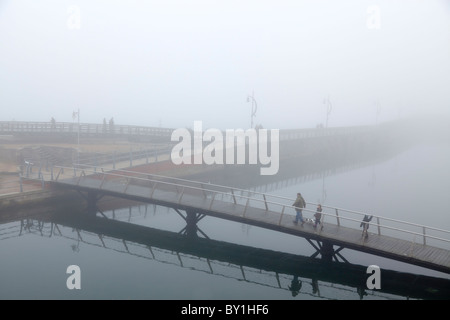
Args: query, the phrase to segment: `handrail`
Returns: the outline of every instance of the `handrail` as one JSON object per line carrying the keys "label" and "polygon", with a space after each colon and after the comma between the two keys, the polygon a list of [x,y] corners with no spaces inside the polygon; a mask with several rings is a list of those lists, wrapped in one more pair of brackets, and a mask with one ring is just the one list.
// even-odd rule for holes
{"label": "handrail", "polygon": [[[323,208],[327,208],[355,214],[362,215],[360,216],[370,215],[374,217],[374,218],[378,218],[390,221],[399,223],[406,224],[418,227],[426,227],[427,229],[431,229],[437,231],[448,233],[450,233],[450,230],[439,229],[439,228],[423,225],[421,225],[401,220],[386,217],[367,213],[341,208],[332,206],[322,205]],[[284,199],[293,201],[293,199],[281,196],[279,196],[273,195],[273,196]],[[316,203],[309,202],[305,202],[308,204],[315,205]]]}
{"label": "handrail", "polygon": [[[183,196],[185,189],[198,190],[203,192],[206,191],[214,194],[214,195],[210,205],[211,208],[215,199],[215,195],[220,194],[228,196],[236,197],[247,200],[244,209],[244,216],[250,201],[250,200],[262,203],[266,205],[269,204],[282,207],[280,222],[286,208],[295,209],[294,206],[270,200],[256,198],[249,195],[237,194],[233,192],[233,190],[244,191],[250,194],[255,194],[255,192],[230,187],[207,184],[204,184],[200,187],[193,186],[165,181],[149,179],[149,176],[154,176],[156,175],[146,174],[146,177],[132,176],[123,174],[107,172],[97,172],[84,169],[83,172],[91,172],[94,174],[122,178],[126,178],[128,183],[125,192],[130,182],[128,179],[134,179],[138,181],[145,181],[154,183],[152,190],[152,195],[156,187],[156,184],[161,184],[178,187],[182,187],[182,192],[178,199],[179,202]],[[417,232],[384,225],[379,223],[371,223],[370,221],[369,225],[377,226],[379,229],[382,228],[393,230],[419,236],[424,238],[424,245],[426,238],[433,239],[446,242],[450,242],[450,240],[430,235],[424,233],[422,234]],[[417,226],[446,233],[450,233],[450,231],[414,224],[393,219],[383,218],[389,221],[396,221],[410,225]],[[357,220],[349,217],[339,216],[339,218],[345,220],[353,222],[361,223],[361,220]],[[211,186],[220,187],[228,191],[222,191],[205,188],[205,186]],[[288,199],[288,198],[267,194],[262,194],[271,197]],[[325,216],[336,217],[332,214],[323,212],[321,213]],[[194,184],[199,182],[182,179],[177,179],[180,180],[184,180],[184,182],[194,183]],[[313,213],[317,211],[304,208],[304,211]],[[74,168],[61,167],[59,165],[60,171],[66,169],[76,169]],[[128,173],[138,174],[138,175],[143,173],[128,171]],[[170,180],[170,177],[157,176],[160,178],[162,177]],[[81,175],[77,182],[77,186],[80,183]],[[124,170],[115,170],[120,172],[124,172]],[[345,212],[345,209],[340,209]],[[57,178],[59,178],[59,172]]]}
{"label": "handrail", "polygon": [[[73,134],[79,131],[81,134],[126,135],[152,135],[170,137],[174,129],[170,128],[153,127],[129,125],[121,125],[113,123],[88,123],[62,122],[37,122],[15,121],[0,121],[0,132],[31,132],[36,133],[40,132],[51,133],[68,133]],[[280,141],[302,139],[313,137],[323,137],[327,136],[340,135],[369,132],[378,128],[378,127],[368,125],[364,126],[337,127],[319,128],[283,129],[280,133]]]}
{"label": "handrail", "polygon": [[105,124],[79,123],[71,122],[37,122],[15,121],[0,121],[0,132],[6,131],[9,132],[54,132],[74,133],[78,132],[78,125],[81,133],[92,134],[114,134],[137,135],[161,135],[170,136],[173,130],[169,128],[152,127],[112,124],[111,126],[109,123]]}
{"label": "handrail", "polygon": [[[145,173],[134,171],[128,170],[118,169],[114,172],[119,172],[142,175],[163,178],[168,180],[172,180],[194,184],[204,185],[226,189],[226,190],[233,189],[234,191],[245,192],[253,194],[286,200],[293,202],[296,200],[294,199],[277,195],[264,193],[256,191],[251,191],[244,189],[226,186],[214,184],[174,177]],[[405,221],[372,214],[341,208],[332,206],[322,205],[322,207],[334,210],[338,210],[341,212],[346,212],[354,214],[357,214],[361,216],[370,215],[376,218],[384,219],[385,220],[403,224],[406,224],[417,227],[425,227],[428,229],[446,233],[450,234],[449,230],[440,229],[438,228],[425,225],[421,225]],[[316,205],[316,203],[306,201],[306,203],[312,205]],[[206,190],[213,191],[208,189]]]}
{"label": "handrail", "polygon": [[106,163],[112,165],[114,169],[116,164],[123,162],[130,162],[130,167],[132,162],[132,161],[146,159],[147,161],[153,157],[157,162],[158,157],[165,155],[170,154],[171,147],[166,146],[156,149],[148,149],[132,150],[128,152],[101,153],[97,152],[92,154],[81,157],[78,162],[73,164],[74,167],[89,167],[96,168],[100,169]]}

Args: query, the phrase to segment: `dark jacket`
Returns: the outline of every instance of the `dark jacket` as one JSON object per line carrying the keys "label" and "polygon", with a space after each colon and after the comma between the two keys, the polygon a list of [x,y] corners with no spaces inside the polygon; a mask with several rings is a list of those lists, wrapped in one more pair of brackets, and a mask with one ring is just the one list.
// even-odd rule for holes
{"label": "dark jacket", "polygon": [[322,210],[321,206],[319,209],[319,206],[316,210],[316,214],[315,212],[314,217],[317,219],[315,220],[320,220],[321,218],[321,214]]}
{"label": "dark jacket", "polygon": [[365,215],[360,225],[360,227],[365,227],[367,224],[367,230],[369,227],[368,221],[369,222],[372,220],[373,216],[370,216],[370,217],[367,215]]}
{"label": "dark jacket", "polygon": [[301,195],[298,195],[294,203],[293,204],[294,207],[296,207],[296,209],[300,209],[305,207],[306,205],[306,203],[304,199]]}

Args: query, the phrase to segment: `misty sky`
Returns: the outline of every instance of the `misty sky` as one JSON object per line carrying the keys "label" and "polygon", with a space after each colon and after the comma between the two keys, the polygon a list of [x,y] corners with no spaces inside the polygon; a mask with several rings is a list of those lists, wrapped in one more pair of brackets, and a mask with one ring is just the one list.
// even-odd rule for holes
{"label": "misty sky", "polygon": [[258,105],[254,123],[269,128],[310,128],[326,121],[325,97],[329,95],[332,107],[328,120],[328,126],[376,124],[378,100],[379,107],[378,122],[426,112],[450,114],[450,0],[363,1],[313,0],[308,1],[162,0],[157,1],[117,0],[0,0],[0,121],[49,121],[52,116],[58,121],[73,121],[72,112],[80,108],[81,122],[99,123],[112,117],[119,124],[172,127],[192,127],[195,120],[203,121],[204,128],[249,128],[251,105],[246,97],[253,92]]}

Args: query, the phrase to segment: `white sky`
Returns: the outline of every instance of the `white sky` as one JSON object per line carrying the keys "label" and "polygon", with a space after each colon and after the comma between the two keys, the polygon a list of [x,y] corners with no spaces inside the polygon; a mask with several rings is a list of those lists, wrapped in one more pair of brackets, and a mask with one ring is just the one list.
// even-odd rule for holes
{"label": "white sky", "polygon": [[387,0],[383,1],[343,0],[273,0],[269,1],[205,0],[115,0],[0,0],[0,121],[49,121],[52,116],[58,121],[72,121],[72,112],[80,108],[81,122],[100,123],[113,117],[116,124],[176,127],[192,127],[195,120],[203,121],[203,128],[249,128],[251,105],[246,97],[253,92],[258,105],[254,123],[269,128],[295,128],[314,127],[326,119],[325,97],[329,95],[333,106],[328,119],[329,126],[374,124],[377,120],[376,100],[380,106],[378,121],[394,120],[400,116],[428,112],[450,114],[450,0]]}

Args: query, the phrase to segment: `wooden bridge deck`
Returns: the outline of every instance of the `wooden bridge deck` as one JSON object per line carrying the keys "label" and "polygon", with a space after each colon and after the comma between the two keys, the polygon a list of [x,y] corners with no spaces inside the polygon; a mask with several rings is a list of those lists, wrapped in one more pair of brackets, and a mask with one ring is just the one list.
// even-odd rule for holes
{"label": "wooden bridge deck", "polygon": [[313,228],[312,224],[306,222],[304,226],[293,224],[293,215],[262,207],[252,206],[216,199],[213,193],[208,193],[203,190],[189,190],[171,189],[164,185],[137,185],[127,183],[123,180],[104,180],[93,177],[86,176],[63,179],[51,182],[57,186],[73,188],[83,191],[92,192],[157,204],[182,210],[190,211],[220,218],[244,223],[317,241],[329,241],[334,245],[373,254],[450,274],[450,251],[445,249],[401,239],[390,236],[370,233],[368,239],[362,238],[362,230],[338,225],[331,223],[325,223],[322,230]]}

